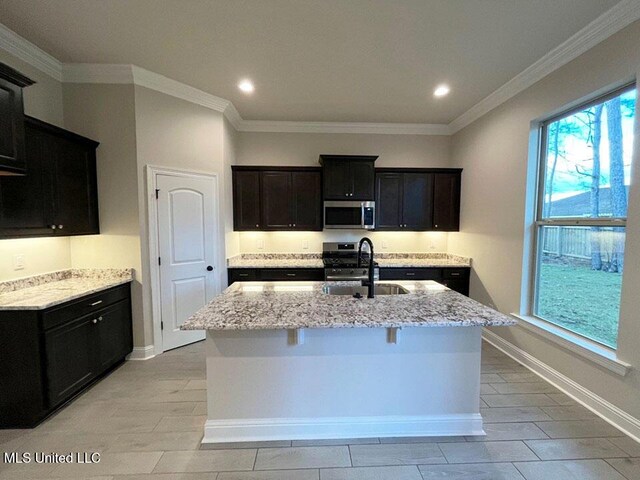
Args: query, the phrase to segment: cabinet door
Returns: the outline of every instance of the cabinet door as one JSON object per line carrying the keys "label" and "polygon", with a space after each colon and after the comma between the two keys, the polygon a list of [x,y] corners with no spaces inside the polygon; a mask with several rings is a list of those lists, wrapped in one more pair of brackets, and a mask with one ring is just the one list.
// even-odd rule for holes
{"label": "cabinet door", "polygon": [[369,201],[374,199],[374,177],[375,173],[374,168],[374,162],[363,160],[353,160],[348,162],[350,165],[350,169],[349,173],[350,177],[350,199],[355,200],[367,200]]}
{"label": "cabinet door", "polygon": [[97,350],[98,354],[97,369],[97,373],[100,374],[121,360],[133,350],[132,337],[131,310],[129,300],[124,300],[110,306],[94,314],[94,318],[98,320],[97,327],[98,345]]}
{"label": "cabinet door", "polygon": [[233,199],[234,221],[234,230],[257,230],[261,228],[260,211],[260,171],[233,171]]}
{"label": "cabinet door", "polygon": [[24,121],[22,95],[22,88],[4,79],[0,78],[0,171],[17,174],[24,174],[26,169],[24,139]]}
{"label": "cabinet door", "polygon": [[57,153],[53,156],[52,173],[54,196],[54,222],[57,226],[57,235],[90,234],[99,233],[95,150],[63,138],[57,138]]}
{"label": "cabinet door", "polygon": [[349,166],[351,162],[343,160],[325,160],[323,166],[323,182],[324,186],[323,191],[325,200],[341,200],[350,199],[352,186]]}
{"label": "cabinet door", "polygon": [[263,229],[268,230],[285,230],[293,228],[293,220],[291,200],[292,198],[292,178],[290,172],[272,171],[262,172],[262,193],[261,198],[263,225]]}
{"label": "cabinet door", "polygon": [[427,230],[431,228],[432,224],[433,206],[432,202],[433,188],[433,178],[431,174],[419,173],[403,173],[403,200],[402,217],[401,222],[402,226],[402,230]]}
{"label": "cabinet door", "polygon": [[51,135],[36,130],[26,125],[26,156],[28,160],[27,175],[23,176],[0,176],[0,237],[31,236],[38,236],[51,235],[56,232],[50,228],[52,224],[51,197],[51,180],[48,160],[52,154],[51,149],[56,147]]}
{"label": "cabinet door", "polygon": [[322,215],[322,198],[321,181],[322,177],[321,172],[292,172],[292,179],[293,225],[295,230],[314,231],[321,231],[323,226]]}
{"label": "cabinet door", "polygon": [[378,173],[376,177],[376,230],[400,230],[402,206],[402,174],[398,173]]}
{"label": "cabinet door", "polygon": [[434,202],[433,213],[434,211],[433,226],[433,230],[452,231],[459,231],[460,195],[461,174],[456,173],[439,173],[434,175]]}
{"label": "cabinet door", "polygon": [[47,387],[49,406],[52,407],[67,399],[95,377],[95,356],[97,328],[97,322],[93,323],[93,317],[84,317],[49,331],[45,333],[46,368],[47,374]]}

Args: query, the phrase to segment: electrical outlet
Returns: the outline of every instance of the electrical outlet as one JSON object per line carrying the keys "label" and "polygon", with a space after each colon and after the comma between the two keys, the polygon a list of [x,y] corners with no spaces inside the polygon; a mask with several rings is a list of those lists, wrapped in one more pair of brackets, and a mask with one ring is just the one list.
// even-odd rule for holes
{"label": "electrical outlet", "polygon": [[435,244],[431,244],[430,247],[431,250],[435,250],[436,248]]}
{"label": "electrical outlet", "polygon": [[304,241],[303,239],[303,248],[304,250],[308,250],[309,248],[309,241],[305,239]]}
{"label": "electrical outlet", "polygon": [[382,240],[381,244],[383,249],[387,249],[388,247],[388,242],[386,240]]}
{"label": "electrical outlet", "polygon": [[25,268],[25,255],[23,254],[17,254],[13,255],[13,269],[16,270],[21,270]]}
{"label": "electrical outlet", "polygon": [[264,248],[264,239],[258,239],[257,242],[257,249],[259,250],[263,250]]}

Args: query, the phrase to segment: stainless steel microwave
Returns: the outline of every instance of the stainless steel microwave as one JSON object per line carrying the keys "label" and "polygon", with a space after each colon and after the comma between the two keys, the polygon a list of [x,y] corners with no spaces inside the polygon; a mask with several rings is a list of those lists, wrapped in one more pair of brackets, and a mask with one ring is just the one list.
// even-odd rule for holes
{"label": "stainless steel microwave", "polygon": [[324,201],[324,228],[331,229],[363,229],[370,230],[375,228],[375,201]]}

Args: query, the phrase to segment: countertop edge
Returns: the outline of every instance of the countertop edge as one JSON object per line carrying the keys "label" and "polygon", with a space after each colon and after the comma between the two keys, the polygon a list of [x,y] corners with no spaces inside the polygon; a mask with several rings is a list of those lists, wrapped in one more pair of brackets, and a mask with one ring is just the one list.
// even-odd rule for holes
{"label": "countertop edge", "polygon": [[132,282],[134,278],[130,278],[119,279],[97,288],[89,289],[87,291],[80,293],[71,295],[61,300],[56,300],[46,304],[40,305],[30,305],[8,306],[0,306],[0,311],[22,311],[26,310],[37,311],[44,310],[59,305],[96,293],[121,285]]}

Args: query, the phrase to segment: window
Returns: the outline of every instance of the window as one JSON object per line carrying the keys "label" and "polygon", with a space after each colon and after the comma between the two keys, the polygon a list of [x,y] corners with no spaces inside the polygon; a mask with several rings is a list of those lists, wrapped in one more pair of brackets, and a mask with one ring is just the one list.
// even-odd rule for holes
{"label": "window", "polygon": [[538,201],[536,220],[536,264],[533,305],[533,315],[613,349],[617,346],[618,321],[622,279],[628,194],[632,153],[636,99],[635,85],[630,85],[543,123],[541,128],[542,140]]}

